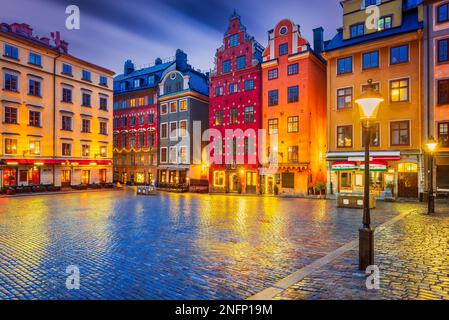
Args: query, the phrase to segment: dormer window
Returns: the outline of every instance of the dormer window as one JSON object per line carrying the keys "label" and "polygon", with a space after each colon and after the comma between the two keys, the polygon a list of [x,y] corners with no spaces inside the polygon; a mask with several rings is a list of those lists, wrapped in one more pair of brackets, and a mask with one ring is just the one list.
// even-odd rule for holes
{"label": "dormer window", "polygon": [[229,45],[231,47],[235,47],[239,45],[239,41],[238,34],[237,34],[230,36]]}
{"label": "dormer window", "polygon": [[365,8],[370,6],[380,4],[380,1],[376,0],[364,0],[364,2]]}
{"label": "dormer window", "polygon": [[140,79],[135,79],[134,82],[134,87],[136,88],[140,87],[141,83]]}
{"label": "dormer window", "polygon": [[387,16],[379,18],[378,23],[378,31],[380,31],[392,28],[392,23],[393,17],[391,16]]}

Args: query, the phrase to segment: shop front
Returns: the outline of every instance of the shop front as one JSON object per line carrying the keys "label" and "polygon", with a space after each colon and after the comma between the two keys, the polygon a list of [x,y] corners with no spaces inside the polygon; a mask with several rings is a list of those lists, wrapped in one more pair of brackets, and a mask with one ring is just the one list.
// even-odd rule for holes
{"label": "shop front", "polygon": [[188,190],[189,182],[190,178],[189,177],[189,166],[169,166],[165,167],[160,167],[157,171],[157,186],[162,189],[171,189],[169,188],[179,189],[177,188],[183,189],[183,188]]}
{"label": "shop front", "polygon": [[256,194],[259,192],[259,173],[257,169],[253,169],[250,167],[245,167],[243,166],[239,167],[237,166],[231,169],[225,169],[213,168],[211,171],[211,185],[210,192],[215,193],[233,193]]}
{"label": "shop front", "polygon": [[[399,152],[371,152],[370,169],[370,192],[380,199],[400,197],[398,198],[418,198],[419,172],[418,161],[409,159],[401,156]],[[353,153],[344,155],[333,153],[328,155],[329,172],[328,189],[328,194],[351,193],[363,193],[364,189],[364,176],[365,164],[363,160],[363,153]]]}
{"label": "shop front", "polygon": [[437,154],[436,155],[436,189],[438,193],[445,194],[449,194],[449,152],[441,152]]}

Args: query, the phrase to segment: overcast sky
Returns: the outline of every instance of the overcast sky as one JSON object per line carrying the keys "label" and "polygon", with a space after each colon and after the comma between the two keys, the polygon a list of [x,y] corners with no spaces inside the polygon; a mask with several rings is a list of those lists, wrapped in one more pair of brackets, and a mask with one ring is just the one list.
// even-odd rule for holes
{"label": "overcast sky", "polygon": [[[288,18],[301,26],[302,34],[313,44],[312,29],[321,26],[325,29],[325,40],[334,36],[337,28],[341,26],[341,8],[338,0],[129,0],[125,1],[110,0],[0,0],[0,22],[22,22],[30,24],[38,36],[48,36],[53,31],[60,31],[63,39],[69,42],[69,53],[122,74],[123,62],[127,59],[131,59],[138,65],[152,63],[156,57],[167,58],[173,56],[177,48],[184,50],[188,55],[190,63],[196,68],[207,70],[213,67],[213,60],[216,49],[220,46],[230,16],[235,8],[240,15],[250,34],[254,36],[263,46],[267,45],[267,31],[273,28],[282,18]],[[65,7],[71,4],[79,5],[81,13],[81,30],[66,30],[65,25],[66,16]]]}

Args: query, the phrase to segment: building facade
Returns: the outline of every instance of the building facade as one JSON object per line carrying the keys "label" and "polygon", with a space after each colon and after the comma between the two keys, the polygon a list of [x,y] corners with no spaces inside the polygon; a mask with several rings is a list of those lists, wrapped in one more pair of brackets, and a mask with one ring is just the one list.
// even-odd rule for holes
{"label": "building facade", "polygon": [[[224,142],[219,145],[213,151],[214,160],[210,166],[210,192],[259,193],[260,189],[258,149],[258,131],[262,126],[261,122],[262,108],[261,97],[262,93],[261,82],[261,71],[260,64],[262,60],[263,47],[252,37],[247,34],[246,29],[241,22],[240,16],[234,12],[230,19],[228,28],[224,36],[223,45],[217,50],[215,58],[215,69],[210,81],[210,96],[209,127],[219,131]],[[227,130],[234,134],[226,134]]]}
{"label": "building facade", "polygon": [[[371,190],[379,197],[393,194],[398,197],[417,198],[420,192],[424,190],[424,163],[422,155],[422,117],[423,111],[422,80],[422,40],[423,36],[422,7],[414,1],[393,0],[389,1],[347,0],[341,2],[343,9],[343,26],[335,37],[327,44],[325,56],[328,63],[327,74],[328,120],[328,154],[328,193],[362,192],[364,183],[363,178],[364,158],[363,134],[359,110],[354,101],[363,91],[369,79],[372,79],[383,98],[371,136]],[[373,11],[368,7],[377,5],[380,15],[371,25],[369,18]]]}
{"label": "building facade", "polygon": [[192,68],[187,61],[187,56],[182,50],[177,50],[173,67],[165,71],[159,84],[159,151],[157,177],[157,186],[161,189],[173,189],[185,191],[189,190],[208,189],[208,168],[204,158],[203,150],[205,145],[202,139],[203,132],[208,128],[209,102],[209,76]]}
{"label": "building facade", "polygon": [[[423,116],[424,120],[424,136],[426,141],[432,137],[438,140],[439,144],[436,155],[435,180],[435,190],[442,193],[449,193],[449,54],[448,50],[449,44],[449,1],[445,1],[429,1],[425,2],[424,11],[425,29],[424,34],[424,58],[423,62],[424,90],[424,98],[423,102],[425,106]],[[425,185],[428,186],[428,180]]]}
{"label": "building facade", "polygon": [[156,179],[158,160],[158,141],[159,137],[158,122],[158,86],[164,73],[170,69],[174,69],[175,62],[173,59],[164,62],[158,57],[153,66],[136,70],[133,63],[129,60],[125,62],[123,74],[114,78],[114,181],[119,181],[123,183],[140,184],[154,184]]}
{"label": "building facade", "polygon": [[301,35],[299,26],[287,19],[279,22],[273,30],[269,31],[269,43],[263,54],[262,73],[262,86],[263,90],[262,103],[262,125],[267,134],[267,154],[272,164],[265,171],[261,179],[263,193],[271,194],[276,192],[290,194],[307,194],[319,183],[325,184],[326,174],[325,154],[326,150],[326,98],[325,94],[326,80],[326,65],[321,56],[323,49],[323,28],[314,29],[314,49]]}
{"label": "building facade", "polygon": [[1,71],[0,114],[2,120],[0,126],[0,186],[17,186],[50,185],[69,187],[74,185],[112,182],[112,80],[113,72],[68,54],[68,43],[60,39],[59,33],[52,34],[52,38],[39,38],[34,35],[31,27],[25,24],[11,24],[1,23],[0,28]]}

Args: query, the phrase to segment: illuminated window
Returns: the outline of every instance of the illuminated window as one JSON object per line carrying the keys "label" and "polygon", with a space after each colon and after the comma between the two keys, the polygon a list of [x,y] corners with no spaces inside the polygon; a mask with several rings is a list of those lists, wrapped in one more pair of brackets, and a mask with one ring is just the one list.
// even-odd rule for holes
{"label": "illuminated window", "polygon": [[100,149],[100,156],[103,157],[107,157],[107,147],[105,146],[101,146]]}
{"label": "illuminated window", "polygon": [[162,123],[161,126],[161,138],[164,139],[168,138],[168,123]]}
{"label": "illuminated window", "polygon": [[88,170],[82,170],[82,176],[81,183],[86,185],[90,183],[90,171]]}
{"label": "illuminated window", "polygon": [[380,31],[392,28],[392,23],[393,17],[391,16],[387,16],[379,18],[378,23],[378,31]]}
{"label": "illuminated window", "polygon": [[5,141],[5,154],[17,154],[17,139],[11,139],[7,138],[3,141]]}
{"label": "illuminated window", "polygon": [[170,102],[170,113],[176,113],[177,111],[177,103],[175,100],[174,102]]}
{"label": "illuminated window", "polygon": [[400,79],[398,80],[390,81],[390,101],[393,102],[404,102],[409,101],[409,79]]}
{"label": "illuminated window", "polygon": [[214,171],[214,186],[220,187],[224,187],[225,185],[225,171]]}
{"label": "illuminated window", "polygon": [[[380,125],[381,124],[377,123],[373,125],[370,130],[371,130],[370,139],[371,137],[370,146],[376,147],[379,147],[380,145]],[[362,130],[362,147],[365,147],[365,130]]]}
{"label": "illuminated window", "polygon": [[238,109],[236,108],[231,108],[229,111],[230,124],[237,124],[238,122]]}
{"label": "illuminated window", "polygon": [[187,111],[187,100],[181,100],[180,103],[179,110],[180,112],[185,111]]}
{"label": "illuminated window", "polygon": [[352,125],[347,125],[349,126],[337,126],[337,147],[340,148],[348,147],[352,147],[352,134],[353,130]]}
{"label": "illuminated window", "polygon": [[82,146],[82,157],[89,157],[90,155],[90,146],[85,144],[83,145]]}
{"label": "illuminated window", "polygon": [[62,143],[62,156],[71,156],[71,144],[67,143]]}
{"label": "illuminated window", "polygon": [[278,119],[269,119],[268,122],[268,132],[270,135],[277,134],[278,134]]}
{"label": "illuminated window", "polygon": [[185,146],[181,146],[179,149],[179,159],[181,164],[188,164],[187,147]]}
{"label": "illuminated window", "polygon": [[418,171],[418,165],[415,163],[402,163],[398,164],[398,172],[401,173],[417,173]]}
{"label": "illuminated window", "polygon": [[337,108],[339,109],[352,108],[353,104],[352,105],[353,95],[353,89],[351,88],[343,88],[337,90]]}
{"label": "illuminated window", "polygon": [[299,118],[298,116],[294,116],[292,117],[288,117],[288,133],[295,133],[299,132]]}
{"label": "illuminated window", "polygon": [[438,124],[438,134],[439,142],[442,147],[449,147],[449,122],[442,122]]}
{"label": "illuminated window", "polygon": [[180,136],[182,137],[186,137],[188,133],[187,128],[187,120],[182,120],[179,122],[180,130]]}
{"label": "illuminated window", "polygon": [[245,107],[244,112],[244,119],[245,123],[253,123],[255,119],[254,118],[254,107],[252,106],[247,106],[249,107]]}
{"label": "illuminated window", "polygon": [[223,125],[223,111],[221,110],[217,110],[215,113],[215,125]]}
{"label": "illuminated window", "polygon": [[168,108],[167,104],[161,104],[161,114],[163,114],[163,115],[168,113]]}
{"label": "illuminated window", "polygon": [[29,142],[29,153],[32,155],[39,155],[41,151],[41,142],[37,140],[33,140]]}
{"label": "illuminated window", "polygon": [[288,162],[291,163],[298,163],[298,150],[299,150],[298,146],[292,146],[288,147]]}

